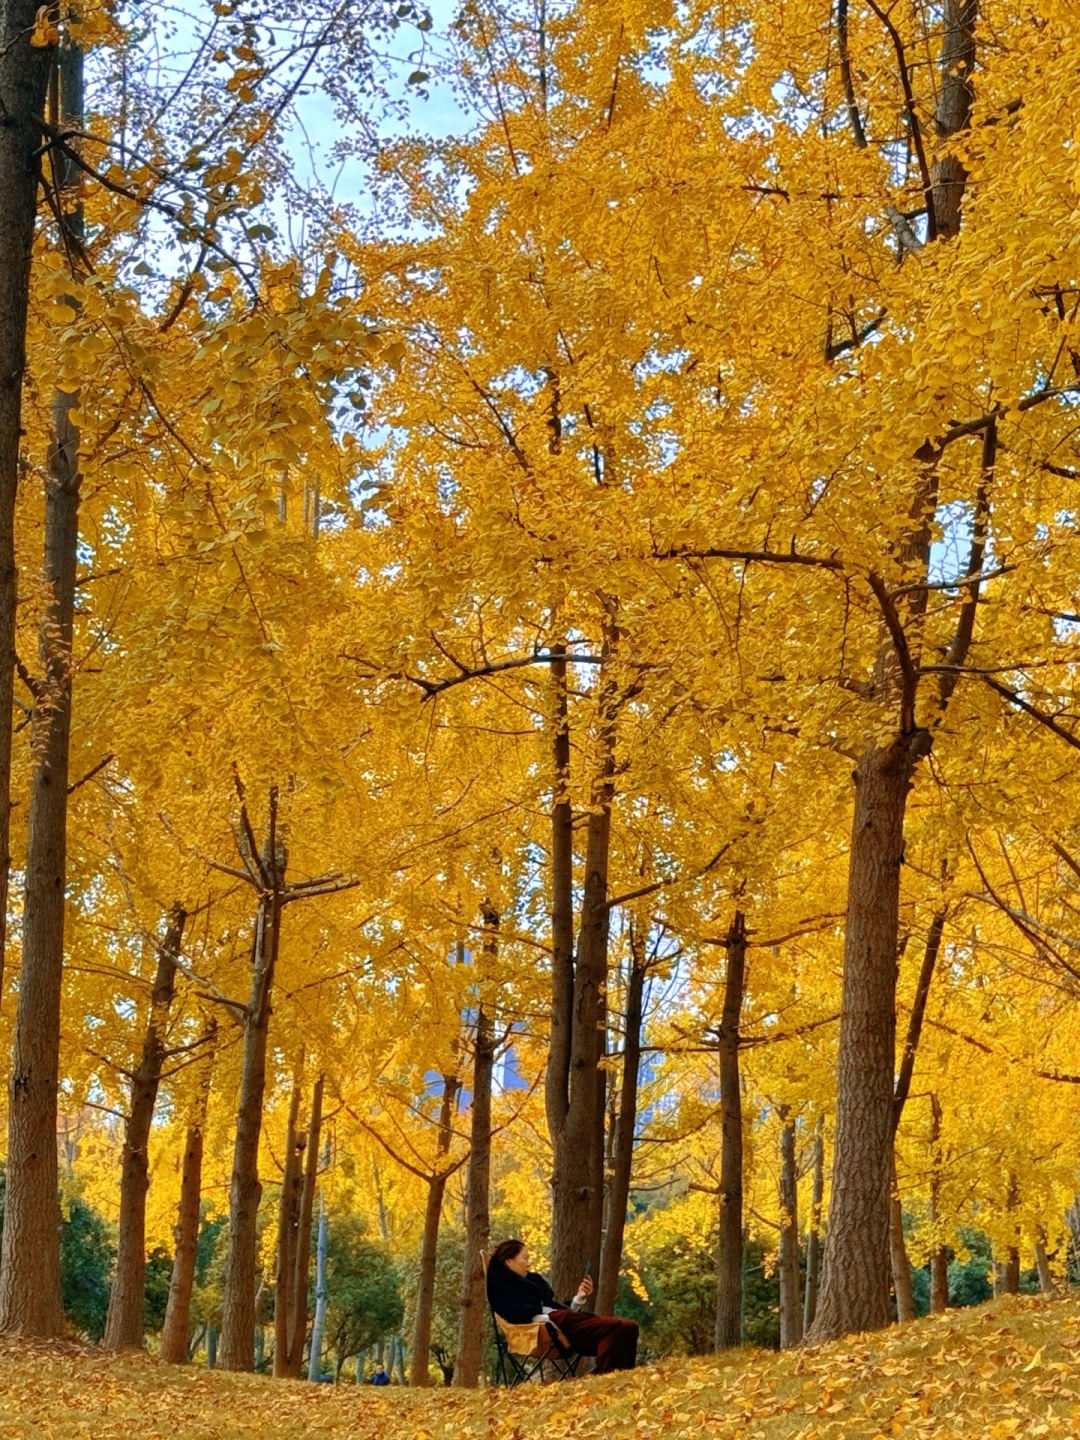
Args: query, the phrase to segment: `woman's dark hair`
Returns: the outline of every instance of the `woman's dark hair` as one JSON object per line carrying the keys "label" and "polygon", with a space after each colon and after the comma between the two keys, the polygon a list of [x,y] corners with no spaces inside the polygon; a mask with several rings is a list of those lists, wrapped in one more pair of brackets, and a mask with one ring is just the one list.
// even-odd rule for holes
{"label": "woman's dark hair", "polygon": [[503,1264],[507,1261],[516,1257],[525,1247],[522,1240],[514,1238],[505,1240],[499,1243],[494,1249],[491,1256],[491,1264]]}

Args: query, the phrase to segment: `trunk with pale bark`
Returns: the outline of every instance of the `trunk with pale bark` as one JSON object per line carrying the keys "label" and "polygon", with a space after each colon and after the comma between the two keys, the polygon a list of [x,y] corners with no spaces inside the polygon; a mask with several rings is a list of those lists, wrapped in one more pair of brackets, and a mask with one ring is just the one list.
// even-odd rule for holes
{"label": "trunk with pale bark", "polygon": [[[431,1338],[438,1241],[444,1195],[450,1171],[437,1168],[427,1181],[428,1185],[414,1316],[409,1383],[415,1387],[426,1387],[430,1382]],[[456,1076],[443,1076],[443,1092],[440,1113],[436,1164],[448,1154],[451,1141],[454,1106],[460,1083]]]}
{"label": "trunk with pale bark", "polygon": [[459,1329],[452,1384],[459,1388],[475,1388],[479,1382],[483,1348],[486,1307],[484,1261],[490,1242],[490,1210],[491,1104],[495,1048],[490,979],[497,957],[499,915],[488,905],[484,911],[485,936],[481,962],[473,1071],[470,1157],[466,1185],[466,1239]]}
{"label": "trunk with pale bark", "polygon": [[621,1265],[622,1251],[631,1178],[641,1050],[641,1034],[646,966],[633,932],[631,938],[631,966],[628,979],[624,1016],[624,1039],[618,1107],[612,1139],[612,1160],[607,1209],[607,1225],[604,1233],[598,1285],[594,1309],[600,1316],[613,1314]]}
{"label": "trunk with pale bark", "polygon": [[308,1380],[317,1381],[321,1378],[323,1340],[328,1296],[326,1279],[328,1238],[327,1229],[327,1213],[325,1193],[320,1196],[320,1208],[316,1255],[316,1304],[312,1328],[308,1372]]}
{"label": "trunk with pale bark", "polygon": [[[252,988],[243,1019],[243,1051],[240,1090],[230,1192],[230,1221],[218,1363],[222,1369],[249,1371],[254,1368],[255,1308],[257,1241],[256,1220],[262,1189],[258,1171],[258,1156],[266,1082],[266,1058],[273,978],[278,952],[282,908],[279,884],[259,898],[252,952]],[[275,860],[279,882],[285,868]]]}
{"label": "trunk with pale bark", "polygon": [[798,1181],[796,1153],[796,1127],[794,1119],[786,1119],[786,1106],[779,1112],[784,1120],[781,1136],[781,1162],[780,1195],[781,1211],[779,1261],[780,1301],[780,1348],[792,1348],[801,1342],[803,1331],[803,1315],[799,1268]]}
{"label": "trunk with pale bark", "polygon": [[743,1143],[739,1056],[741,1012],[745,985],[746,928],[744,915],[737,911],[726,939],[727,969],[718,1044],[721,1099],[721,1139],[719,1229],[717,1265],[717,1301],[714,1346],[718,1350],[739,1346],[742,1338],[743,1206]]}

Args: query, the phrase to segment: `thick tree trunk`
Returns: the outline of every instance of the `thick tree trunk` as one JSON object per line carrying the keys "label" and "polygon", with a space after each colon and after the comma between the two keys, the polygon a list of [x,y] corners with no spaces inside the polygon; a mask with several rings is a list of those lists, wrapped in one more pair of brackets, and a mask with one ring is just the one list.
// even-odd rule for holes
{"label": "thick tree trunk", "polygon": [[173,906],[165,936],[160,946],[140,1059],[132,1078],[130,1107],[122,1153],[117,1253],[103,1344],[106,1350],[142,1347],[145,1267],[145,1213],[149,1179],[148,1143],[166,1051],[166,1034],[169,1012],[175,992],[176,958],[180,951],[187,914],[179,904]]}
{"label": "thick tree trunk", "polygon": [[[50,68],[55,58],[54,47],[34,47],[31,42],[39,0],[0,0],[0,112],[5,118],[0,130],[0,996],[3,990],[8,886],[10,869],[10,787],[17,578],[14,529],[21,435],[26,326],[40,166],[41,133],[36,122],[43,116]],[[32,1333],[53,1333],[59,1322],[59,1299],[35,1300],[33,1294],[54,1288],[52,1274],[21,1274],[6,1280],[6,1266],[0,1276],[0,1326]],[[35,1265],[42,1262],[42,1248],[27,1234]]]}
{"label": "thick tree trunk", "polygon": [[721,1096],[721,1160],[716,1320],[714,1338],[715,1349],[720,1350],[740,1345],[742,1336],[743,1211],[743,1139],[739,1061],[740,1023],[745,983],[746,926],[743,913],[737,911],[726,939],[727,968],[718,1046]]}
{"label": "thick tree trunk", "polygon": [[806,1248],[806,1278],[804,1298],[804,1332],[809,1329],[815,1317],[819,1284],[821,1252],[821,1224],[824,1190],[824,1122],[821,1116],[817,1125],[813,1145],[811,1205]]}
{"label": "thick tree trunk", "polygon": [[253,945],[252,989],[244,1017],[244,1045],[230,1193],[229,1243],[223,1292],[223,1313],[219,1361],[222,1369],[252,1371],[254,1359],[257,1217],[262,1188],[258,1172],[258,1153],[265,1093],[266,1059],[272,985],[279,943],[281,916],[281,892],[277,886],[259,898]]}
{"label": "thick tree trunk", "polygon": [[903,1323],[914,1318],[914,1295],[910,1264],[903,1233],[903,1221],[902,1204],[899,1193],[894,1157],[890,1174],[890,1259],[897,1321]]}
{"label": "thick tree trunk", "polygon": [[[63,1328],[59,1278],[56,1130],[61,987],[64,957],[68,775],[72,684],[72,643],[81,476],[78,467],[79,435],[72,418],[78,397],[58,391],[53,398],[53,434],[45,485],[45,532],[43,577],[46,601],[38,635],[42,677],[35,682],[31,743],[35,764],[30,797],[25,880],[22,957],[11,1081],[5,1224],[0,1272],[0,1329],[30,1335],[57,1335]],[[0,711],[0,730],[7,732],[11,708]],[[6,776],[0,770],[0,789],[7,789]]]}
{"label": "thick tree trunk", "polygon": [[780,1112],[785,1121],[781,1135],[781,1168],[780,1191],[781,1213],[779,1265],[780,1293],[780,1348],[792,1348],[801,1342],[803,1331],[803,1316],[799,1271],[798,1182],[796,1159],[796,1121],[786,1119],[786,1106]]}
{"label": "thick tree trunk", "polygon": [[457,1388],[475,1388],[479,1382],[484,1337],[485,1297],[484,1258],[490,1243],[489,1203],[491,1143],[491,1103],[494,1056],[494,1027],[490,993],[497,956],[498,915],[489,904],[484,911],[485,936],[480,965],[473,1074],[470,1154],[466,1187],[466,1237],[459,1331],[452,1383]]}
{"label": "thick tree trunk", "polygon": [[628,979],[624,1018],[624,1045],[622,1061],[618,1112],[615,1123],[612,1147],[612,1168],[607,1210],[607,1227],[604,1235],[597,1293],[594,1309],[600,1316],[613,1314],[620,1270],[628,1200],[631,1180],[641,1049],[641,1033],[646,962],[631,937],[631,967]]}
{"label": "thick tree trunk", "polygon": [[893,1137],[898,905],[906,799],[920,750],[913,741],[926,733],[916,731],[887,747],[871,749],[861,758],[856,773],[856,798],[850,859],[839,1053],[835,1158],[821,1292],[809,1339],[816,1343],[852,1332],[885,1327],[890,1320],[890,1180]]}
{"label": "thick tree trunk", "polygon": [[[430,1351],[438,1240],[443,1199],[450,1171],[437,1169],[429,1178],[415,1307],[409,1384],[422,1387],[429,1385]],[[460,1082],[455,1076],[443,1076],[444,1086],[440,1114],[436,1164],[448,1154],[451,1142],[453,1109]]]}
{"label": "thick tree trunk", "polygon": [[1020,1269],[1019,1252],[1018,1247],[1009,1247],[1006,1253],[1008,1258],[1003,1262],[995,1262],[995,1269],[994,1292],[995,1296],[1006,1294],[1013,1295],[1019,1294]]}

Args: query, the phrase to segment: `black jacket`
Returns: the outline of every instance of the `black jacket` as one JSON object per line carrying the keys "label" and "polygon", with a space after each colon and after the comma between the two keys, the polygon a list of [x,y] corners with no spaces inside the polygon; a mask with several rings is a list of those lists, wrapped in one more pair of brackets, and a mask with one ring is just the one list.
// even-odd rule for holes
{"label": "black jacket", "polygon": [[487,1280],[487,1295],[494,1312],[505,1321],[512,1324],[527,1323],[542,1312],[544,1306],[551,1308],[570,1308],[569,1302],[558,1301],[547,1280],[538,1273],[530,1272],[525,1276],[520,1276],[499,1262],[489,1265]]}

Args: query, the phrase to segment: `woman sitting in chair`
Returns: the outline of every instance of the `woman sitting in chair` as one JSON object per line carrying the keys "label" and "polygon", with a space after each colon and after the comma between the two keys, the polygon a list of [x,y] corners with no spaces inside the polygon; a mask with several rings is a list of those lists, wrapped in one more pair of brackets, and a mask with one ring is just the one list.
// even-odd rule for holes
{"label": "woman sitting in chair", "polygon": [[557,1327],[579,1354],[596,1357],[595,1374],[635,1367],[639,1325],[635,1321],[613,1317],[600,1317],[585,1311],[583,1307],[594,1287],[589,1276],[584,1277],[573,1300],[567,1303],[557,1300],[547,1280],[537,1273],[530,1271],[526,1247],[519,1238],[501,1241],[493,1251],[487,1273],[487,1293],[492,1308],[497,1315],[510,1324],[549,1323]]}

